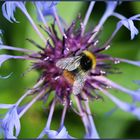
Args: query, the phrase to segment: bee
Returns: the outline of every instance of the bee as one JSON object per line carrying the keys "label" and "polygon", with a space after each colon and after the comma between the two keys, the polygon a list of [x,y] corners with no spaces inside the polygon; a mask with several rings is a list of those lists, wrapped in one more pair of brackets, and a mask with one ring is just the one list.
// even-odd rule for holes
{"label": "bee", "polygon": [[78,95],[82,90],[85,82],[87,78],[88,74],[91,69],[95,69],[96,65],[96,56],[91,52],[86,50],[84,51],[80,54],[80,55],[72,57],[64,58],[61,59],[56,62],[56,66],[61,69],[63,69],[63,75],[68,82],[73,85],[72,89],[72,93],[75,95]]}

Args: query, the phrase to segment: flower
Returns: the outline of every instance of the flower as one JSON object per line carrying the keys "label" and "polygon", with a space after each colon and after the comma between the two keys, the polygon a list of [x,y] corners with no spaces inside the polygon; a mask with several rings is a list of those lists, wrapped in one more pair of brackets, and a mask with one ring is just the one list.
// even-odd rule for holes
{"label": "flower", "polygon": [[[47,102],[49,96],[53,94],[49,108],[49,113],[46,125],[37,138],[44,138],[45,134],[49,138],[75,138],[69,134],[66,128],[65,122],[66,112],[70,108],[80,116],[84,126],[85,130],[84,138],[100,138],[95,126],[93,117],[89,105],[89,100],[101,98],[95,91],[100,91],[106,95],[109,99],[115,103],[117,107],[124,111],[132,114],[138,118],[140,118],[140,107],[138,107],[136,103],[140,101],[140,97],[139,90],[134,90],[128,89],[114,82],[107,78],[107,76],[112,70],[115,74],[110,64],[115,65],[119,63],[127,63],[140,67],[140,61],[134,61],[118,58],[101,53],[109,48],[113,38],[123,25],[131,31],[131,39],[139,33],[137,29],[134,25],[135,20],[139,21],[139,15],[132,16],[128,19],[118,13],[114,12],[118,4],[116,1],[112,2],[106,2],[106,10],[96,26],[93,30],[86,32],[85,31],[90,15],[96,2],[91,2],[83,22],[81,16],[79,16],[73,21],[69,27],[65,28],[62,24],[62,18],[58,15],[56,7],[57,3],[53,2],[33,2],[36,8],[40,20],[44,24],[39,26],[50,38],[46,39],[45,35],[41,32],[26,8],[26,2],[10,2],[6,1],[2,6],[2,11],[5,18],[11,22],[17,22],[14,16],[16,8],[19,8],[27,18],[38,35],[45,45],[41,46],[32,39],[26,39],[35,46],[41,50],[39,51],[35,51],[27,49],[24,49],[6,45],[0,43],[0,50],[6,50],[23,52],[25,55],[18,56],[3,54],[0,55],[0,67],[6,61],[10,59],[33,60],[31,70],[39,70],[40,72],[38,82],[21,97],[15,104],[0,104],[0,109],[9,109],[5,116],[1,121],[1,126],[4,132],[5,138],[18,138],[21,126],[20,123],[20,119],[33,104],[40,99]],[[110,16],[114,16],[121,19],[117,24],[116,28],[109,39],[100,48],[98,44],[100,40],[98,39],[99,31]],[[55,107],[59,102],[63,107],[60,123],[58,130],[51,129]],[[109,93],[108,88],[116,89],[128,95],[133,99],[133,103],[126,102]],[[51,15],[55,21],[53,24],[49,25],[45,17]],[[21,106],[21,102],[28,96],[32,96],[32,100]],[[61,35],[59,37],[56,25]],[[90,69],[87,64],[87,63],[91,62]],[[74,101],[76,104],[76,108],[73,104]],[[9,76],[1,78],[8,78]],[[76,93],[76,95],[72,94]]]}

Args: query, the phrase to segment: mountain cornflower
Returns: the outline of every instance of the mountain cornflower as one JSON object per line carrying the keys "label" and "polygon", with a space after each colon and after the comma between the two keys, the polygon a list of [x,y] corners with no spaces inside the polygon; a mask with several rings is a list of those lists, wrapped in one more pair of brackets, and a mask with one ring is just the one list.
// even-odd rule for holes
{"label": "mountain cornflower", "polygon": [[[47,102],[50,95],[53,95],[49,108],[49,112],[46,124],[40,133],[37,138],[43,138],[46,136],[49,138],[75,138],[69,134],[65,125],[65,118],[67,110],[71,109],[78,114],[83,123],[85,130],[84,138],[100,138],[94,123],[94,119],[90,110],[89,103],[91,100],[100,98],[98,91],[99,91],[106,95],[117,107],[126,112],[129,112],[139,118],[140,118],[140,108],[135,103],[140,101],[140,90],[135,91],[124,87],[108,79],[107,76],[114,67],[110,67],[119,63],[127,63],[140,67],[140,61],[135,61],[119,58],[115,58],[111,56],[101,53],[110,47],[112,40],[121,28],[123,26],[127,28],[130,32],[132,40],[139,32],[136,26],[135,28],[134,21],[140,21],[140,14],[127,18],[119,13],[115,12],[115,10],[118,5],[117,1],[112,1],[106,2],[106,10],[96,26],[92,30],[85,32],[86,27],[96,2],[90,2],[89,7],[85,15],[85,17],[77,16],[69,26],[65,25],[65,19],[61,18],[57,11],[57,2],[32,2],[36,9],[37,13],[37,19],[41,21],[45,25],[37,25],[32,18],[26,7],[27,2],[7,1],[2,4],[2,12],[4,17],[11,22],[18,22],[14,15],[18,8],[27,18],[40,39],[44,42],[44,46],[38,45],[34,39],[26,39],[40,49],[40,51],[36,51],[5,45],[0,40],[0,49],[23,52],[26,55],[18,56],[3,54],[0,55],[0,66],[2,66],[5,61],[12,59],[31,60],[32,62],[31,70],[35,70],[40,72],[40,74],[35,85],[31,88],[14,104],[0,104],[0,109],[8,109],[8,113],[4,114],[0,121],[1,127],[3,130],[5,138],[18,138],[21,128],[20,120],[30,107],[39,100]],[[65,73],[65,70],[60,68],[55,64],[60,60],[66,58],[73,58],[81,55],[87,49],[94,57],[94,68],[90,70],[85,80],[80,82],[84,82],[82,89],[77,95],[73,95],[73,83],[69,80],[76,80],[76,77],[69,72]],[[116,24],[116,28],[109,39],[101,46],[97,43],[100,42],[99,37],[101,29],[104,30],[103,26],[110,16],[114,16],[119,20]],[[52,125],[54,111],[57,104],[62,104],[63,108],[59,128],[56,130],[51,130],[51,123]],[[133,103],[126,102],[113,95],[109,92],[108,88],[119,90],[128,95],[133,99]],[[32,100],[23,105],[22,102],[28,96],[32,97]],[[47,16],[51,16],[54,21],[50,26]],[[43,32],[48,33],[49,38],[45,37]],[[10,75],[0,78],[8,78],[11,74]],[[60,30],[56,31],[56,26]],[[57,36],[59,31],[61,36]],[[66,62],[68,64],[73,62]],[[77,86],[76,89],[81,88]],[[113,65],[109,65],[110,62]]]}

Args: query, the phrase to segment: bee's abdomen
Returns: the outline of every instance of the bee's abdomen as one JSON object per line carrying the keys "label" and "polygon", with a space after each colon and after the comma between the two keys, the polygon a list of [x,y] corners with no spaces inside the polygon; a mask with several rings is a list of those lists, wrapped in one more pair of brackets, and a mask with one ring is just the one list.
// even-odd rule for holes
{"label": "bee's abdomen", "polygon": [[67,81],[71,84],[73,84],[75,80],[75,77],[73,73],[66,70],[64,70],[63,73],[63,75]]}
{"label": "bee's abdomen", "polygon": [[83,55],[80,61],[80,65],[82,70],[87,71],[91,69],[92,67],[92,59],[84,54]]}

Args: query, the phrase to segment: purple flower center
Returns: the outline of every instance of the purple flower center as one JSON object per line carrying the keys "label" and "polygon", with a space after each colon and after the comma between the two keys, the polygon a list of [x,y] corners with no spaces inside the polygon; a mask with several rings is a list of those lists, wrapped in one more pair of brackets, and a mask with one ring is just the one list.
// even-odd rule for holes
{"label": "purple flower center", "polygon": [[[89,32],[84,35],[82,35],[82,29],[81,25],[77,30],[76,24],[78,23],[74,21],[70,26],[65,32],[65,34],[67,38],[63,37],[63,39],[59,38],[55,29],[55,25],[53,23],[52,28],[46,29],[44,30],[47,32],[51,39],[51,41],[47,41],[46,48],[40,47],[42,51],[29,57],[35,57],[39,59],[39,61],[33,64],[33,68],[36,69],[41,70],[42,72],[41,78],[45,78],[44,87],[45,88],[50,88],[51,91],[55,91],[56,95],[59,97],[60,101],[65,102],[66,100],[69,104],[70,102],[70,95],[72,94],[72,90],[73,84],[75,80],[75,75],[74,73],[64,69],[62,69],[56,66],[56,62],[61,59],[66,58],[72,57],[79,56],[83,53],[84,50],[88,50],[96,59],[94,63],[97,63],[97,66],[93,69],[87,67],[92,67],[88,65],[88,61],[86,57],[84,57],[80,60],[80,64],[85,66],[85,70],[90,69],[88,75],[93,75],[98,76],[106,74],[106,72],[104,72],[104,69],[107,69],[108,64],[104,63],[103,60],[105,60],[109,58],[109,56],[101,54],[98,53],[106,49],[106,47],[102,48],[96,47],[96,43],[97,39],[95,39],[91,42],[88,40],[92,37],[93,33]],[[105,87],[106,85],[102,83],[100,83],[91,78],[88,78],[84,81],[84,85],[81,92],[85,92],[88,96],[93,97],[88,89],[93,88],[90,83],[94,82],[101,85]],[[78,16],[77,21],[81,20]]]}

